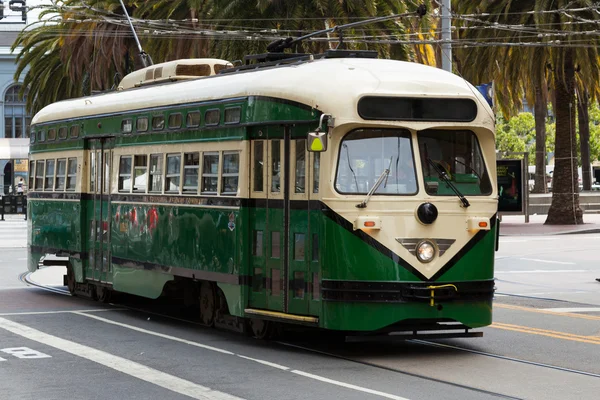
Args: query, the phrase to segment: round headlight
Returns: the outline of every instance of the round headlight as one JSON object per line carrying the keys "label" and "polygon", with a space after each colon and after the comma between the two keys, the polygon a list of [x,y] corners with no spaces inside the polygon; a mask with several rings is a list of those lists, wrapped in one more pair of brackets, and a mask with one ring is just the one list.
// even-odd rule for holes
{"label": "round headlight", "polygon": [[435,248],[432,242],[428,241],[421,241],[417,246],[416,251],[416,255],[419,260],[424,263],[430,262],[434,258],[435,254]]}

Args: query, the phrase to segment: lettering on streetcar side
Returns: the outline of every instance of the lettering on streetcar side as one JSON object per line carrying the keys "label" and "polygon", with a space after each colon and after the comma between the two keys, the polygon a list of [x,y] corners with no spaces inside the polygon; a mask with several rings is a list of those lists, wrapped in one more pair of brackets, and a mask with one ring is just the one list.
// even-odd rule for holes
{"label": "lettering on streetcar side", "polygon": [[[0,351],[11,355],[20,359],[32,359],[51,358],[51,356],[29,348],[25,347],[16,347],[14,348],[8,348],[0,349]],[[7,361],[0,357],[0,361]]]}

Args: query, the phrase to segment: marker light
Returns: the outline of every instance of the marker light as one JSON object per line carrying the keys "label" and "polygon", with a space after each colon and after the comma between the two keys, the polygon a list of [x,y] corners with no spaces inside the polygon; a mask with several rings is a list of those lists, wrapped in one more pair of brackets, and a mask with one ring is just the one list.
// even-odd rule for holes
{"label": "marker light", "polygon": [[482,222],[484,221],[480,222],[479,221],[478,226],[481,228],[487,228],[488,225],[487,222]]}
{"label": "marker light", "polygon": [[428,241],[421,241],[417,246],[416,251],[416,255],[419,260],[424,263],[428,263],[434,258],[435,254],[435,248],[432,242]]}
{"label": "marker light", "polygon": [[371,227],[369,228],[375,227],[376,224],[375,221],[365,221],[364,224],[365,227]]}

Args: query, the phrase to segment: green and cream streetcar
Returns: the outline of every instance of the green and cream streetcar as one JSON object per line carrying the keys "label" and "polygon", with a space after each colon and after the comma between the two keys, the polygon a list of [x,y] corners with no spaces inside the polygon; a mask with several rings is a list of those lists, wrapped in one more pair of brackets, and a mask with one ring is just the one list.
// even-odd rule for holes
{"label": "green and cream streetcar", "polygon": [[207,325],[250,326],[255,336],[267,336],[276,323],[300,324],[345,332],[367,332],[456,330],[453,335],[478,334],[466,330],[491,324],[495,249],[498,231],[494,125],[493,113],[478,92],[460,77],[435,68],[412,63],[377,59],[332,51],[322,56],[233,68],[227,61],[212,59],[181,60],[150,66],[126,76],[116,92],[54,103],[41,110],[32,121],[28,207],[29,221],[29,269],[35,272],[45,254],[60,256],[68,270],[65,281],[71,292],[106,300],[113,290],[151,298],[175,294],[199,305],[200,320]]}

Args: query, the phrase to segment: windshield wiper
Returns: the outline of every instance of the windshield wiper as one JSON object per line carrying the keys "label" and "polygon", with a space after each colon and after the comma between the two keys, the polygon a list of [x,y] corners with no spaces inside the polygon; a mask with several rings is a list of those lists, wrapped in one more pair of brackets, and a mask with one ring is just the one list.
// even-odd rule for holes
{"label": "windshield wiper", "polygon": [[384,170],[377,180],[374,185],[368,193],[366,198],[360,203],[355,206],[358,208],[365,208],[370,198],[378,188],[380,186],[384,179],[386,180],[386,185],[387,183],[387,178],[389,175],[392,161],[393,157],[391,157],[390,162],[390,164],[387,169]]}
{"label": "windshield wiper", "polygon": [[447,176],[446,172],[437,165],[428,157],[426,159],[428,163],[432,166],[439,176],[454,192],[460,200],[465,208],[469,207],[470,205],[469,201],[465,197],[456,187]]}

